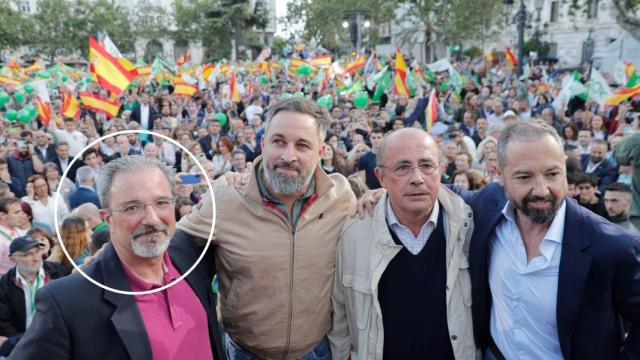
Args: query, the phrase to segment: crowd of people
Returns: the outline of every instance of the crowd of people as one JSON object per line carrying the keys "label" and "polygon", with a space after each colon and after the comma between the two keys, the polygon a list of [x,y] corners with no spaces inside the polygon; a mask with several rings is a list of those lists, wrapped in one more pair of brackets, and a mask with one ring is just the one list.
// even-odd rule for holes
{"label": "crowd of people", "polygon": [[[77,358],[103,352],[135,358],[225,358],[239,359],[288,358],[347,359],[353,351],[361,359],[420,358],[427,353],[442,359],[473,359],[488,347],[495,358],[554,358],[607,359],[622,348],[631,358],[637,354],[638,294],[638,244],[623,244],[640,226],[640,104],[633,100],[608,109],[575,96],[566,103],[555,103],[564,76],[573,76],[548,64],[532,64],[529,74],[519,79],[503,60],[469,59],[452,65],[469,79],[459,87],[447,85],[451,72],[437,72],[432,82],[419,84],[412,96],[399,96],[390,87],[376,102],[356,107],[353,92],[337,92],[337,80],[323,90],[281,68],[270,82],[261,81],[261,73],[246,72],[239,78],[248,88],[239,103],[229,99],[229,80],[222,76],[190,97],[173,95],[174,86],[152,81],[119,95],[123,107],[113,119],[83,107],[79,119],[65,117],[47,124],[11,122],[0,111],[0,308],[0,354],[21,359],[46,357]],[[563,241],[553,216],[562,209],[565,242],[569,240],[566,229],[575,225],[613,239],[615,250],[636,252],[634,256],[614,258],[629,265],[628,278],[603,263],[618,255],[595,255],[592,270],[580,269],[602,281],[585,290],[615,297],[610,301],[585,300],[589,310],[607,316],[609,328],[621,314],[629,332],[625,343],[610,328],[590,333],[603,319],[555,319],[555,305],[526,293],[525,308],[513,304],[512,294],[480,291],[482,284],[514,286],[517,276],[505,280],[468,252],[474,236],[491,236],[484,230],[497,222],[483,213],[496,200],[507,221],[496,226],[498,242],[482,252],[496,252],[490,266],[509,272],[556,271],[569,252],[561,256],[545,241],[552,235]],[[136,303],[135,321],[118,323],[98,340],[82,332],[83,323],[72,319],[84,310],[97,314],[91,326],[106,325],[108,308],[89,309],[100,295],[69,274],[89,257],[91,275],[126,289],[148,290],[185,272],[191,259],[209,236],[213,215],[216,219],[213,246],[189,284],[172,288],[177,304],[195,308],[194,329],[181,330],[171,317],[153,322],[154,309],[140,297],[127,301],[113,296],[114,304]],[[210,285],[215,272],[219,278],[223,336],[220,332]],[[357,198],[366,206],[376,206],[373,218],[344,222],[355,210]],[[508,258],[508,246],[520,229],[523,265]],[[519,331],[499,327],[495,316],[505,316],[532,328]],[[565,301],[567,295],[555,283],[542,285],[530,276],[527,281]],[[439,100],[436,121],[431,125],[425,112],[433,89]],[[129,326],[146,330],[149,336],[124,339],[121,332]],[[213,212],[206,178],[213,180],[217,210]],[[522,337],[551,336],[552,340],[521,344]],[[324,95],[333,99],[326,111],[314,102]],[[139,247],[129,245],[126,230],[141,238]],[[386,259],[374,271],[367,254]],[[587,340],[607,342],[589,354]],[[528,268],[540,255],[548,262],[536,269]],[[92,256],[107,242],[110,246],[96,262]],[[568,287],[569,277],[560,266],[560,282]],[[617,275],[625,278],[612,285],[603,281]],[[108,99],[106,91],[90,84],[96,94]],[[52,111],[60,114],[60,99],[52,101]],[[483,281],[474,268],[489,268]],[[72,301],[64,291],[83,293]],[[552,192],[537,194],[548,181]],[[365,71],[353,76],[367,78],[374,73]],[[391,246],[385,252],[375,247],[378,243]],[[431,279],[425,288],[420,285],[425,276]],[[418,326],[433,319],[434,327]],[[538,309],[547,322],[536,320]],[[594,252],[604,245],[594,240]],[[117,266],[116,275],[103,272]],[[419,299],[434,299],[423,307]],[[166,249],[172,236],[176,247]],[[584,83],[589,70],[581,69]],[[376,87],[365,90],[373,97]],[[157,261],[140,266],[151,257]]]}

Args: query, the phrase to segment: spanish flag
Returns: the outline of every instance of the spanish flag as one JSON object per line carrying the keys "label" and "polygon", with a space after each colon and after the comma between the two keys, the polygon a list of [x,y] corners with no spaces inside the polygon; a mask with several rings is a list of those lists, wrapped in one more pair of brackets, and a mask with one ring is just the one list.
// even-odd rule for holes
{"label": "spanish flag", "polygon": [[234,71],[232,71],[230,75],[229,90],[229,98],[232,102],[237,103],[241,101],[240,96],[238,90],[236,76]]}
{"label": "spanish flag", "polygon": [[188,83],[183,80],[179,78],[176,78],[175,82],[175,86],[174,90],[173,95],[180,96],[185,96],[190,97],[194,95],[197,91],[198,90],[196,86]]}
{"label": "spanish flag", "polygon": [[512,68],[518,64],[518,60],[509,47],[506,47],[505,51],[507,60],[509,64],[510,67]]}
{"label": "spanish flag", "polygon": [[425,116],[426,122],[426,131],[430,131],[432,127],[434,122],[437,121],[438,113],[438,100],[436,95],[435,88],[431,93],[426,110]]}
{"label": "spanish flag", "polygon": [[12,78],[0,75],[0,84],[4,84],[9,85],[16,86],[21,84],[21,82]]}
{"label": "spanish flag", "polygon": [[202,73],[203,79],[208,80],[212,73],[214,72],[215,68],[213,64],[207,64],[202,66]]}
{"label": "spanish flag", "polygon": [[118,95],[126,89],[134,78],[133,74],[125,68],[120,61],[108,53],[98,42],[92,35],[89,39],[89,60],[92,71],[96,74],[98,82],[102,87],[112,92],[113,94]]}
{"label": "spanish flag", "polygon": [[102,113],[112,118],[117,115],[121,105],[118,102],[109,100],[103,99],[96,95],[92,93],[88,92],[79,92],[79,94],[82,104],[88,109],[93,111]]}
{"label": "spanish flag", "polygon": [[80,108],[76,99],[70,92],[65,92],[63,96],[63,100],[61,112],[62,116],[74,119],[78,119],[80,116]]}
{"label": "spanish flag", "polygon": [[151,65],[143,65],[141,66],[137,66],[136,68],[136,72],[138,76],[143,76],[150,75],[151,73]]}
{"label": "spanish flag", "polygon": [[38,97],[37,98],[37,102],[36,107],[38,114],[38,118],[47,128],[49,125],[49,123],[51,119],[51,109],[49,104]]}
{"label": "spanish flag", "polygon": [[347,65],[345,72],[349,73],[357,70],[364,67],[366,62],[365,56],[364,55],[360,55],[355,61]]}
{"label": "spanish flag", "polygon": [[316,67],[327,67],[331,66],[331,55],[327,54],[326,55],[322,55],[312,58],[310,62],[311,66]]}
{"label": "spanish flag", "polygon": [[407,67],[399,48],[397,48],[396,51],[395,69],[394,88],[395,92],[399,95],[409,96],[410,92],[406,84]]}
{"label": "spanish flag", "polygon": [[631,88],[625,88],[619,89],[615,92],[605,98],[604,106],[609,107],[616,106],[628,99],[636,96],[640,96],[640,84],[639,84]]}

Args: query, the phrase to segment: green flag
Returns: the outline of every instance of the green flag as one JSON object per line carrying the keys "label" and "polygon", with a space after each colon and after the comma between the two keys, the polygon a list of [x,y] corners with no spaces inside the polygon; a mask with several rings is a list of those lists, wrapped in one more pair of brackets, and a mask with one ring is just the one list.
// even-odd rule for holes
{"label": "green flag", "polygon": [[385,92],[388,87],[392,84],[392,81],[391,76],[389,71],[386,71],[381,77],[378,82],[376,88],[375,92],[372,98],[373,103],[374,102],[379,102],[381,97]]}

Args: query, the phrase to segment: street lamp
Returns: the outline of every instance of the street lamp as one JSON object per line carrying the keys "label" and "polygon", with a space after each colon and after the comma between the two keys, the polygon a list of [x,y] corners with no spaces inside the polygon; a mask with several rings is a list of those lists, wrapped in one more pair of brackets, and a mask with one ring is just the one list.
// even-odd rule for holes
{"label": "street lamp", "polygon": [[342,26],[346,29],[351,25],[353,26],[352,31],[352,42],[355,47],[357,52],[362,46],[363,34],[363,28],[367,29],[371,26],[371,22],[368,18],[368,11],[364,10],[351,10],[342,12],[343,21]]}
{"label": "street lamp", "polygon": [[593,56],[595,48],[595,40],[593,39],[593,35],[594,29],[590,28],[588,32],[588,36],[586,40],[583,45],[582,58],[582,63],[589,62],[589,69],[587,79],[591,79],[591,73]]}

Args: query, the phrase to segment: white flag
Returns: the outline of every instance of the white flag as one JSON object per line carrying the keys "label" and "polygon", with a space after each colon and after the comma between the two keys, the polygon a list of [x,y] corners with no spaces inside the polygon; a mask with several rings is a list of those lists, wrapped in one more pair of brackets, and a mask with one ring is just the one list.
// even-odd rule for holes
{"label": "white flag", "polygon": [[625,63],[621,61],[618,61],[614,67],[612,76],[616,83],[623,86],[626,85],[627,81],[628,81],[625,70]]}
{"label": "white flag", "polygon": [[589,98],[595,101],[602,107],[604,107],[605,98],[612,93],[610,88],[607,82],[599,71],[595,69],[592,69],[591,79],[587,85],[588,93]]}
{"label": "white flag", "polygon": [[437,72],[448,71],[451,73],[455,71],[454,67],[453,66],[449,60],[445,58],[428,65],[429,70],[433,72]]}

